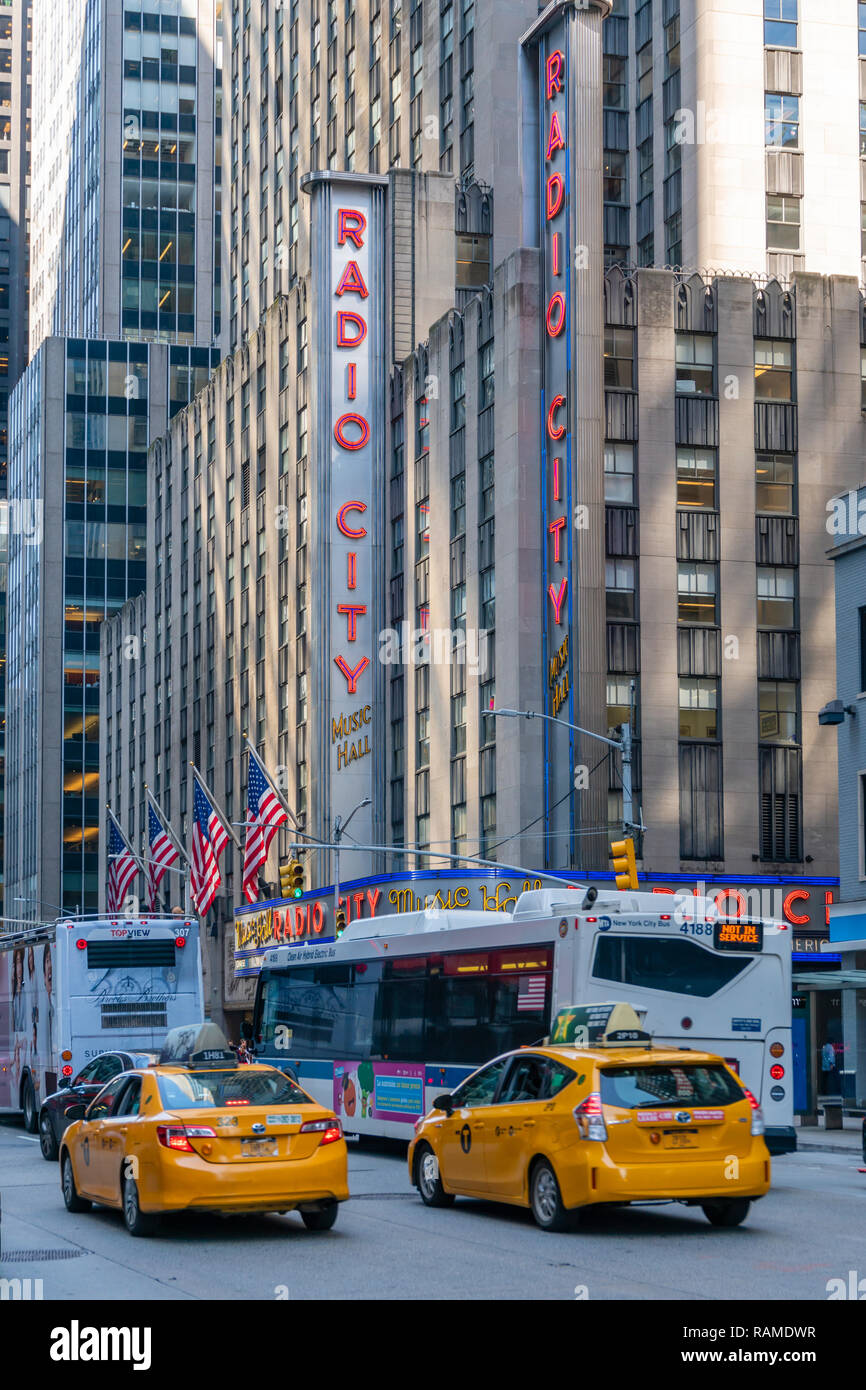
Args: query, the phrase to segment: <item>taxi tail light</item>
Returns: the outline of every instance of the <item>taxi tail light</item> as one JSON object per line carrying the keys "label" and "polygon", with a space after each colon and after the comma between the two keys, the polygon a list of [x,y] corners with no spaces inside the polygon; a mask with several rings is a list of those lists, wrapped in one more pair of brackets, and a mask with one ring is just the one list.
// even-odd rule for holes
{"label": "taxi tail light", "polygon": [[752,1111],[751,1122],[751,1133],[753,1137],[765,1134],[765,1124],[763,1114],[759,1103],[757,1099],[751,1091],[744,1087],[745,1093],[750,1105]]}
{"label": "taxi tail light", "polygon": [[590,1140],[606,1141],[608,1137],[600,1094],[596,1092],[591,1094],[578,1106],[573,1111],[574,1117],[583,1137]]}
{"label": "taxi tail light", "polygon": [[302,1124],[299,1133],[308,1133],[317,1132],[321,1133],[320,1146],[340,1140],[343,1136],[341,1123],[339,1119],[333,1117],[331,1118],[308,1121]]}
{"label": "taxi tail light", "polygon": [[195,1152],[189,1141],[190,1137],[206,1137],[215,1138],[216,1134],[212,1128],[204,1126],[158,1125],[156,1130],[158,1141],[161,1145],[176,1152],[191,1154]]}

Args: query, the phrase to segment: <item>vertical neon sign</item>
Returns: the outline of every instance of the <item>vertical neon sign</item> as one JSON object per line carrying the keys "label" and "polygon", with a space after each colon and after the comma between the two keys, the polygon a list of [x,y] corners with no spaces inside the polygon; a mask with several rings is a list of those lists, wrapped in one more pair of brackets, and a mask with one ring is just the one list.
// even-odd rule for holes
{"label": "vertical neon sign", "polygon": [[[539,43],[539,211],[543,267],[542,332],[542,358],[543,362],[541,468],[543,534],[543,641],[542,660],[545,714],[573,721],[573,687],[572,490],[571,314],[571,185],[569,165],[569,66],[566,22],[551,26]],[[569,734],[545,725],[545,817],[548,833],[553,829],[553,807],[568,801],[556,819],[573,827],[573,743]],[[566,845],[559,841],[553,853],[560,860]]]}

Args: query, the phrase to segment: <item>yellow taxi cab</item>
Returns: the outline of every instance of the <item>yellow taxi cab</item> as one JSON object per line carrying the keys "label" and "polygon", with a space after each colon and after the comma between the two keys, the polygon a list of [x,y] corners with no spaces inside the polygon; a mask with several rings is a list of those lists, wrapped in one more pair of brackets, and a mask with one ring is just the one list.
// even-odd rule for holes
{"label": "yellow taxi cab", "polygon": [[528,1206],[541,1229],[556,1231],[569,1230],[579,1209],[594,1205],[667,1200],[700,1206],[713,1226],[736,1227],[747,1217],[751,1201],[764,1196],[770,1187],[770,1157],[763,1137],[764,1125],[759,1104],[721,1057],[692,1050],[653,1046],[631,1005],[606,1003],[560,1010],[549,1042],[503,1054],[467,1078],[453,1093],[436,1097],[434,1108],[417,1123],[408,1156],[410,1177],[426,1206],[449,1206],[457,1195]]}
{"label": "yellow taxi cab", "polygon": [[[347,1149],[339,1119],[277,1068],[255,1063],[241,1065],[214,1024],[169,1033],[159,1064],[130,1070],[113,1079],[64,1133],[59,1154],[62,1193],[69,1212],[89,1211],[93,1202],[121,1210],[129,1234],[140,1237],[153,1233],[159,1214],[191,1209],[238,1213],[298,1210],[307,1229],[322,1231],[334,1226],[339,1203],[348,1199]],[[177,1060],[185,1042],[188,1046],[184,1063]]]}

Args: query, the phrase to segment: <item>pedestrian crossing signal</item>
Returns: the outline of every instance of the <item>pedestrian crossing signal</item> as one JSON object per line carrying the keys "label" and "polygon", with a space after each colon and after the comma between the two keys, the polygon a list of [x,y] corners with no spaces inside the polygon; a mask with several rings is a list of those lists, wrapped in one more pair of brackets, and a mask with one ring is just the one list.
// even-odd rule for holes
{"label": "pedestrian crossing signal", "polygon": [[615,883],[618,890],[622,891],[638,889],[638,882],[634,841],[630,837],[611,843],[609,854],[615,874]]}

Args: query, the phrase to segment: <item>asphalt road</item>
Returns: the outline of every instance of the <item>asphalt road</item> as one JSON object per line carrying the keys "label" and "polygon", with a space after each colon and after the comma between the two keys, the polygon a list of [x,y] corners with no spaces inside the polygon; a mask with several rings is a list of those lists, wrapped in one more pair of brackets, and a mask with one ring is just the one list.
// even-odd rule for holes
{"label": "asphalt road", "polygon": [[746,1226],[731,1231],[712,1229],[698,1209],[669,1205],[586,1213],[576,1232],[557,1236],[537,1230],[528,1211],[465,1200],[446,1210],[426,1210],[409,1184],[401,1147],[350,1147],[351,1201],[344,1206],[331,1233],[308,1233],[297,1215],[223,1218],[202,1214],[169,1218],[157,1238],[129,1238],[118,1213],[101,1208],[77,1217],[65,1212],[56,1165],[43,1161],[37,1142],[13,1121],[0,1121],[0,1196],[2,1203],[0,1277],[41,1279],[44,1300],[321,1299],[536,1299],[797,1300],[826,1300],[828,1279],[866,1278],[866,1176],[857,1172],[858,1156],[806,1152],[775,1160],[773,1191],[752,1209]]}

